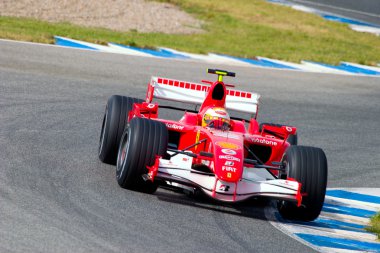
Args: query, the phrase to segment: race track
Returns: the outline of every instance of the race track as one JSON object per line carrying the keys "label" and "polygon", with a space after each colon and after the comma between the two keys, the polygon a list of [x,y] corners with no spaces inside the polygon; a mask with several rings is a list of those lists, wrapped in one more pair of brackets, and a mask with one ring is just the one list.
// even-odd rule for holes
{"label": "race track", "polygon": [[[151,75],[162,76],[198,82],[202,79],[215,78],[204,73],[207,67],[223,68],[237,72],[237,78],[229,80],[241,89],[252,90],[262,94],[259,121],[286,123],[299,127],[299,144],[317,146],[325,149],[329,164],[329,187],[379,187],[380,143],[379,127],[380,119],[380,78],[307,73],[243,67],[232,67],[185,61],[154,59],[4,41],[0,41],[0,247],[0,252],[313,252],[309,248],[278,231],[265,219],[264,208],[268,203],[252,201],[243,205],[233,206],[216,204],[160,189],[155,195],[148,195],[122,189],[116,184],[114,167],[103,164],[97,158],[98,141],[105,103],[110,95],[119,94],[143,98]],[[161,113],[162,117],[177,118],[180,114]]]}
{"label": "race track", "polygon": [[356,19],[378,25],[380,25],[380,1],[376,0],[362,0],[358,1],[354,0],[288,0],[291,2],[303,5],[324,11],[347,17],[349,18]]}

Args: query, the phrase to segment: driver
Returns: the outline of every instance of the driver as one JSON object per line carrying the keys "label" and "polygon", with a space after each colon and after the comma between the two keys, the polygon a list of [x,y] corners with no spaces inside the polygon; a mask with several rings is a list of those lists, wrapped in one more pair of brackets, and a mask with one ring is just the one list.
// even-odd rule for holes
{"label": "driver", "polygon": [[202,126],[204,127],[208,127],[217,129],[225,131],[230,130],[230,119],[229,115],[225,109],[221,107],[214,107],[212,108],[208,108],[204,114],[202,120]]}

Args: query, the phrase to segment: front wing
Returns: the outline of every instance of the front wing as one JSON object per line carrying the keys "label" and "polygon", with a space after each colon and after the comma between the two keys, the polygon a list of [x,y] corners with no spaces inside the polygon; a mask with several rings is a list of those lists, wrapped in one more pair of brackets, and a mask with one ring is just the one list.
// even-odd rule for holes
{"label": "front wing", "polygon": [[159,163],[157,167],[155,177],[170,182],[174,182],[180,185],[201,189],[204,193],[213,198],[221,201],[230,202],[236,202],[245,200],[249,198],[258,196],[296,202],[299,207],[302,201],[301,184],[294,180],[290,179],[286,180],[282,179],[278,179],[264,169],[250,168],[245,168],[242,179],[237,182],[226,182],[218,179],[214,174],[206,173],[191,169],[191,160],[186,156],[182,157],[179,153],[176,160],[188,159],[179,165],[171,160],[159,159]]}

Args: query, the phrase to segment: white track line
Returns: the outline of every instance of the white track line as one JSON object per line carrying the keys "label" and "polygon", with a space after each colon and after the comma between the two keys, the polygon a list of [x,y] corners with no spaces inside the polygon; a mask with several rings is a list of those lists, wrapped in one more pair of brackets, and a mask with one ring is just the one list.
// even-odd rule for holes
{"label": "white track line", "polygon": [[349,199],[345,199],[337,197],[327,196],[329,197],[325,199],[325,203],[342,206],[343,205],[349,207],[363,209],[376,212],[380,211],[380,204],[372,203],[361,201],[353,200]]}
{"label": "white track line", "polygon": [[108,43],[108,47],[109,47],[118,52],[122,54],[138,56],[151,57],[153,57],[153,55],[136,50],[121,46],[118,45],[113,43]]}
{"label": "white track line", "polygon": [[313,68],[317,71],[325,73],[343,74],[344,75],[354,75],[354,74],[349,72],[336,69],[332,68],[316,63],[309,62],[305,61],[301,61],[302,64],[311,68]]}
{"label": "white track line", "polygon": [[90,47],[105,52],[115,53],[119,53],[118,50],[116,50],[107,46],[105,46],[88,42],[81,41],[67,38],[58,36],[54,36],[54,37],[62,40],[66,40],[75,43]]}
{"label": "white track line", "polygon": [[257,58],[259,59],[266,60],[271,62],[288,66],[293,67],[300,70],[304,71],[313,72],[321,72],[313,66],[310,66],[302,64],[295,63],[283,61],[282,60],[278,60],[264,57],[258,56]]}
{"label": "white track line", "polygon": [[378,36],[380,35],[380,28],[372,27],[369,26],[359,25],[350,24],[349,27],[353,30],[359,32],[363,32],[370,33],[374,34]]}

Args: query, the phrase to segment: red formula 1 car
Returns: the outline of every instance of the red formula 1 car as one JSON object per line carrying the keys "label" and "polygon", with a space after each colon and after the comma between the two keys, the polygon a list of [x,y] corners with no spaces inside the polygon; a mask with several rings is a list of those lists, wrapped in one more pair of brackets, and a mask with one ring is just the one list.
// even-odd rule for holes
{"label": "red formula 1 car", "polygon": [[[327,161],[324,153],[320,148],[297,146],[296,127],[268,123],[258,124],[257,119],[259,97],[257,93],[236,90],[222,81],[224,76],[234,77],[235,73],[221,70],[209,69],[208,73],[219,75],[217,82],[201,81],[205,84],[192,83],[153,76],[149,84],[145,100],[115,95],[108,100],[103,121],[99,146],[99,157],[102,162],[116,165],[116,179],[121,187],[153,194],[159,185],[163,185],[167,188],[180,189],[187,191],[199,190],[212,198],[226,202],[242,201],[252,197],[268,197],[278,200],[278,210],[284,218],[310,221],[317,218],[323,206],[327,180]],[[165,106],[152,102],[154,98],[201,105],[198,111],[169,106]],[[182,118],[177,121],[158,118],[159,108],[171,109],[184,111]],[[248,113],[251,117],[247,120],[230,116],[227,110]]]}

